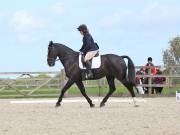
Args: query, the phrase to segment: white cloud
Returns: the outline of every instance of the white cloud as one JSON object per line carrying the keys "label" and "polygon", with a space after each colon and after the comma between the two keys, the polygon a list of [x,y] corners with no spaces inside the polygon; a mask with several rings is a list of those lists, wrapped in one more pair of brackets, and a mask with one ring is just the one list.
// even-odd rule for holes
{"label": "white cloud", "polygon": [[29,35],[24,34],[21,34],[17,35],[17,40],[22,43],[28,43],[32,42],[36,40],[35,38]]}
{"label": "white cloud", "polygon": [[5,20],[3,19],[7,16],[6,15],[4,12],[0,12],[0,21],[3,20]]}
{"label": "white cloud", "polygon": [[4,16],[3,15],[2,11],[1,13],[0,11],[0,17]]}
{"label": "white cloud", "polygon": [[118,25],[122,17],[121,16],[121,15],[116,12],[117,13],[113,13],[113,14],[102,19],[100,22],[103,27],[112,27]]}
{"label": "white cloud", "polygon": [[94,0],[95,3],[103,3],[112,4],[116,3],[117,5],[117,3],[124,4],[130,4],[128,3],[133,4],[139,3],[145,1],[143,0]]}
{"label": "white cloud", "polygon": [[32,30],[41,28],[45,27],[45,23],[44,21],[39,19],[39,18],[34,16],[29,12],[25,10],[19,10],[21,11],[16,11],[13,16],[11,22],[11,24],[13,28],[16,32],[25,32],[32,31]]}
{"label": "white cloud", "polygon": [[62,2],[58,2],[54,4],[55,5],[50,6],[49,11],[50,9],[50,12],[60,15],[62,15],[63,14],[65,10],[64,5]]}
{"label": "white cloud", "polygon": [[107,16],[106,16],[100,20],[100,24],[104,27],[110,28],[118,26],[127,25],[137,25],[142,26],[142,24],[148,25],[153,23],[158,24],[170,24],[178,21],[179,23],[180,21],[180,9],[178,5],[172,5],[164,4],[156,2],[151,2],[151,3],[144,5],[140,6],[142,7],[138,9],[132,9],[134,8],[123,10],[125,9],[121,10],[121,9],[117,11],[117,10],[111,14]]}
{"label": "white cloud", "polygon": [[105,27],[110,28],[126,24],[131,23],[129,22],[135,19],[133,18],[136,18],[134,14],[134,12],[126,10],[127,11],[123,10],[125,11],[121,11],[117,12],[117,11],[105,17],[101,20],[100,21],[101,26]]}
{"label": "white cloud", "polygon": [[156,2],[153,2],[146,6],[142,12],[141,16],[143,17],[142,19],[153,22],[158,22],[162,23],[173,22],[177,20],[179,20],[180,14],[180,10],[179,5],[167,4],[160,3]]}
{"label": "white cloud", "polygon": [[0,24],[3,19],[3,15],[0,11]]}

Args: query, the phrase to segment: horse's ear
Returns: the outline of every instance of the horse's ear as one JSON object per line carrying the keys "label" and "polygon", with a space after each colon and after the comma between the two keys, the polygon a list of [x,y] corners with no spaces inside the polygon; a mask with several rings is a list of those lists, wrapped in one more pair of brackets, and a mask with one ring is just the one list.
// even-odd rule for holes
{"label": "horse's ear", "polygon": [[53,46],[53,41],[50,41],[49,44],[49,46]]}

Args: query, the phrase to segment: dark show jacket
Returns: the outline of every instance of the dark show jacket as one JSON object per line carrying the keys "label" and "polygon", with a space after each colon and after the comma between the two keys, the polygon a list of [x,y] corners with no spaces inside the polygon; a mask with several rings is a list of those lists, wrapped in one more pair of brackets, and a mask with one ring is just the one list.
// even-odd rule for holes
{"label": "dark show jacket", "polygon": [[80,50],[79,51],[83,52],[85,54],[90,51],[94,51],[99,49],[98,45],[95,43],[90,33],[88,33],[88,32],[84,34],[83,39],[83,44]]}

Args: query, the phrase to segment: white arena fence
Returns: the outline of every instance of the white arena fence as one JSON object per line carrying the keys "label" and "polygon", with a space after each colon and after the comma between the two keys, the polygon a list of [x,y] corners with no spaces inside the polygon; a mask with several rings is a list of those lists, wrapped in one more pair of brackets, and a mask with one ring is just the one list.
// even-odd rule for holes
{"label": "white arena fence", "polygon": [[[49,97],[58,96],[61,88],[63,87],[67,80],[64,70],[62,69],[59,73],[58,71],[52,72],[0,72],[0,98],[19,97]],[[150,87],[148,88],[157,87],[163,87],[174,88],[174,87],[178,89],[180,88],[180,66],[172,66],[167,68],[163,68],[159,66],[157,67],[161,69],[168,69],[168,73],[165,73],[161,75],[157,75],[153,76],[151,74],[151,68],[149,68],[149,74],[147,75],[137,75],[137,77],[140,77],[149,78],[148,84],[141,84],[141,86]],[[105,78],[104,78],[94,81],[85,81],[84,83],[86,88],[90,88],[95,87],[99,89],[98,95],[100,96],[100,92],[101,88],[108,87],[107,83]],[[154,78],[155,77],[165,77],[166,79],[165,83],[160,85],[158,84],[152,84],[152,78]],[[122,85],[116,79],[116,86],[117,86],[121,87]],[[145,67],[141,66],[136,66],[136,71],[140,69]],[[72,87],[76,87],[74,84]]]}

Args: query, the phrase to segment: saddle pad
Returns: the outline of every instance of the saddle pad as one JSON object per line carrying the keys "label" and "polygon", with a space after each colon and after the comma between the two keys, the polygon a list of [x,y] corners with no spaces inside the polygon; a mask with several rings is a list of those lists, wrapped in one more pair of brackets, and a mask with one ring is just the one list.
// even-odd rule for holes
{"label": "saddle pad", "polygon": [[[101,56],[99,55],[98,57],[94,57],[92,60],[92,65],[91,69],[95,69],[100,67],[101,65]],[[80,69],[86,69],[86,67],[83,67],[83,65],[81,59],[82,55],[80,53],[79,58],[79,65]]]}

